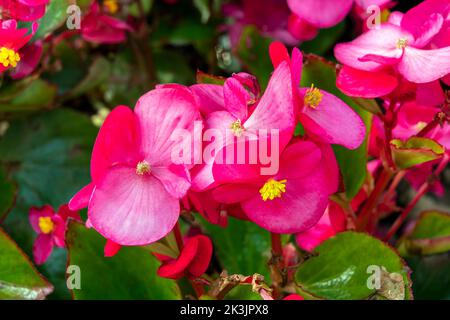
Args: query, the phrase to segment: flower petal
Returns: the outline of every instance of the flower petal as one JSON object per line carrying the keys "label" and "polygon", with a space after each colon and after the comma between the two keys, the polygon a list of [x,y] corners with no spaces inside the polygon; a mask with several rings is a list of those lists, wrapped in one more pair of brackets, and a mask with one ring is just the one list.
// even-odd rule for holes
{"label": "flower petal", "polygon": [[179,201],[168,193],[160,181],[151,175],[137,175],[134,168],[115,167],[108,170],[104,177],[96,187],[88,208],[89,221],[96,230],[106,238],[122,245],[145,245],[159,240],[171,231],[179,216]]}
{"label": "flower petal", "polygon": [[195,277],[199,277],[205,273],[208,268],[212,255],[213,250],[213,246],[211,240],[207,236],[203,235],[199,235],[195,236],[198,242],[198,246],[196,256],[195,258],[189,266],[188,270],[191,275]]}
{"label": "flower petal", "polygon": [[315,0],[288,0],[288,5],[293,12],[315,26],[321,28],[328,28],[334,26],[344,19],[351,9],[353,4],[353,0],[342,0],[338,1],[332,0],[323,0],[319,1]]}
{"label": "flower petal", "polygon": [[87,207],[89,203],[89,201],[94,190],[95,186],[92,182],[84,187],[77,193],[71,198],[68,205],[70,209],[76,211],[76,210],[80,210]]}
{"label": "flower petal", "polygon": [[383,70],[377,71],[365,71],[352,68],[348,66],[343,66],[339,72],[336,84],[341,91],[347,95],[355,97],[374,98],[385,96],[394,90],[397,86],[398,82],[396,77]]}
{"label": "flower petal", "polygon": [[37,265],[42,265],[48,259],[52,252],[53,248],[53,243],[52,236],[49,234],[39,234],[35,241],[33,245],[33,254],[34,260]]}
{"label": "flower petal", "polygon": [[[339,144],[351,149],[355,149],[360,146],[364,139],[366,131],[364,123],[357,113],[341,100],[335,96],[321,89],[322,96],[322,100],[316,108],[305,106],[299,120],[309,118],[302,122],[308,134],[313,134],[321,141],[333,144]],[[308,89],[300,88],[300,95],[303,97]]]}

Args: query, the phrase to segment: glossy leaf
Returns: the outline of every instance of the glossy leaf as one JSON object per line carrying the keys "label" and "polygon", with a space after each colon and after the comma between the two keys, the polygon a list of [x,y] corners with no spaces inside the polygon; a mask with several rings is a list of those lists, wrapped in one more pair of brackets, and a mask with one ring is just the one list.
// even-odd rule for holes
{"label": "glossy leaf", "polygon": [[15,183],[9,180],[4,169],[5,168],[0,167],[0,223],[4,219],[14,204],[16,196],[17,191],[17,187]]}
{"label": "glossy leaf", "polygon": [[405,169],[413,167],[417,165],[438,159],[443,155],[445,150],[443,146],[431,139],[420,137],[412,137],[406,141],[402,141],[398,139],[391,140],[390,142],[395,163],[398,168]]}
{"label": "glossy leaf", "polygon": [[72,290],[75,299],[148,299],[156,300],[163,299],[179,299],[179,294],[175,281],[159,277],[156,273],[159,263],[154,256],[144,249],[139,247],[123,247],[114,257],[106,258],[103,251],[106,240],[93,229],[88,229],[78,222],[71,221],[66,236],[66,241],[69,253],[68,265],[75,265],[79,267],[81,272],[81,288]]}
{"label": "glossy leaf", "polygon": [[[366,299],[374,296],[383,298],[396,299],[411,298],[410,288],[411,284],[408,273],[408,269],[396,252],[384,243],[364,233],[345,232],[338,234],[319,245],[313,252],[314,256],[300,266],[296,274],[296,280],[301,290],[320,298],[327,299]],[[400,277],[394,290],[387,292],[381,290],[387,286],[394,284],[390,277],[397,279],[393,276]],[[380,276],[379,280],[380,288],[376,288],[375,276]],[[375,274],[377,269],[380,274]]]}
{"label": "glossy leaf", "polygon": [[428,211],[421,214],[411,233],[402,238],[399,242],[399,250],[402,255],[428,255],[442,253],[450,251],[450,215],[446,213],[434,211]]}
{"label": "glossy leaf", "polygon": [[42,277],[34,267],[28,258],[11,238],[0,228],[0,299],[31,299],[29,300],[43,299],[50,293],[53,291],[53,287],[46,279]]}

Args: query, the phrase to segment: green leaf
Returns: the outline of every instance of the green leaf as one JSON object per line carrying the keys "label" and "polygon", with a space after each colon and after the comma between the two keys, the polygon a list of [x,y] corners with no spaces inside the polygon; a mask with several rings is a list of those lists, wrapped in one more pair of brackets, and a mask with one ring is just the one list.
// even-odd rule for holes
{"label": "green leaf", "polygon": [[47,295],[53,291],[52,285],[43,277],[39,274],[25,254],[20,249],[14,241],[0,228],[0,299],[44,299]]}
{"label": "green leaf", "polygon": [[[396,299],[411,298],[410,288],[411,284],[408,275],[408,269],[400,257],[391,248],[381,241],[366,234],[353,232],[344,232],[330,238],[317,247],[314,251],[315,256],[309,259],[298,268],[296,275],[296,280],[301,290],[320,298],[329,299],[365,299],[373,296],[377,293],[385,298]],[[386,271],[380,272],[380,290],[370,285],[374,275],[369,267]],[[386,287],[392,288],[395,283],[395,290],[385,291]],[[401,279],[394,283],[391,279],[395,279],[394,275]]]}
{"label": "green leaf", "polygon": [[200,84],[211,84],[222,85],[225,83],[226,79],[225,77],[217,76],[209,74],[206,73],[201,71],[197,71],[196,78],[197,83]]}
{"label": "green leaf", "polygon": [[175,281],[162,278],[156,275],[156,271],[159,264],[155,257],[146,250],[139,247],[123,247],[115,257],[107,258],[103,254],[105,239],[94,230],[85,228],[80,222],[70,221],[66,237],[69,256],[68,265],[76,265],[80,268],[81,280],[81,289],[73,289],[73,295],[75,299],[149,299],[153,300],[174,299],[179,299],[178,289]]}
{"label": "green leaf", "polygon": [[352,199],[357,194],[364,182],[366,177],[366,170],[368,142],[368,134],[370,130],[372,115],[360,107],[361,100],[357,102],[351,98],[343,94],[336,86],[336,65],[314,55],[307,55],[307,61],[304,65],[301,84],[302,87],[310,87],[312,83],[316,87],[335,95],[342,100],[361,116],[366,126],[366,138],[363,144],[355,150],[350,150],[340,146],[333,146],[336,156],[343,178],[348,199]]}
{"label": "green leaf", "polygon": [[56,1],[50,1],[47,6],[45,16],[38,20],[39,27],[35,35],[34,34],[34,39],[39,39],[44,37],[63,25],[68,17],[66,11],[69,5],[73,4],[73,1],[69,0],[60,0]]}
{"label": "green leaf", "polygon": [[5,171],[4,168],[0,167],[0,223],[5,218],[7,214],[13,206],[15,201],[17,191],[17,187],[15,183],[9,180]]}
{"label": "green leaf", "polygon": [[273,68],[269,55],[269,47],[272,41],[270,38],[266,38],[260,35],[260,33],[254,26],[248,26],[244,28],[241,36],[237,50],[239,57],[250,72],[252,74],[256,76],[260,84],[262,89],[265,89],[269,81]]}
{"label": "green leaf", "polygon": [[313,53],[319,55],[323,55],[330,51],[337,42],[337,41],[342,35],[345,29],[345,20],[337,25],[331,28],[325,29],[321,29],[318,34],[313,40],[302,43],[300,47],[303,52],[308,53]]}
{"label": "green leaf", "polygon": [[110,64],[109,64],[108,60],[102,57],[99,57],[94,60],[89,69],[87,76],[74,88],[69,92],[68,97],[75,97],[81,95],[94,88],[106,82],[110,76],[111,70]]}
{"label": "green leaf", "polygon": [[[202,224],[214,243],[215,251],[223,269],[227,271],[229,275],[234,274],[252,275],[256,273],[263,275],[266,282],[271,280],[268,265],[271,253],[270,244],[270,236],[268,232],[251,222],[230,218],[226,228],[204,222]],[[229,298],[252,299],[255,297],[250,288],[233,289],[227,297]]]}
{"label": "green leaf", "polygon": [[201,19],[202,23],[207,23],[211,15],[210,9],[209,6],[209,0],[194,0],[193,2],[195,7],[197,8],[201,15]]}
{"label": "green leaf", "polygon": [[0,112],[12,112],[28,110],[33,110],[50,107],[52,104],[56,95],[56,87],[41,79],[37,79],[26,85],[27,82],[22,82],[18,84],[16,89],[16,84],[12,84],[12,88],[7,88],[8,94],[12,95],[10,100],[0,105]]}
{"label": "green leaf", "polygon": [[406,259],[412,270],[412,276],[414,295],[417,300],[429,299],[450,300],[450,285],[449,287],[450,279],[450,257],[448,253],[440,254],[428,256],[415,256]]}
{"label": "green leaf", "polygon": [[[88,117],[75,111],[63,109],[57,109],[40,114],[34,113],[27,117],[23,116],[10,122],[10,126],[6,133],[0,140],[0,164],[9,169],[9,177],[14,181],[18,188],[16,204],[4,221],[3,225],[7,231],[18,243],[25,252],[30,255],[34,239],[36,235],[28,222],[28,212],[30,207],[49,204],[56,209],[63,203],[67,203],[74,194],[90,181],[89,168],[90,155],[96,134],[98,129],[94,127]],[[65,283],[65,251],[61,252],[54,250],[53,254],[45,264],[39,267],[40,271],[51,280],[57,290],[50,297],[69,297],[69,293]]]}
{"label": "green leaf", "polygon": [[443,146],[431,139],[420,137],[412,137],[406,141],[403,141],[398,139],[394,139],[390,142],[394,160],[395,163],[398,168],[405,169],[421,164],[441,158],[445,151]]}
{"label": "green leaf", "polygon": [[428,255],[441,253],[450,251],[450,214],[434,211],[428,211],[421,214],[411,233],[400,239],[398,246],[401,254],[405,256],[412,255]]}

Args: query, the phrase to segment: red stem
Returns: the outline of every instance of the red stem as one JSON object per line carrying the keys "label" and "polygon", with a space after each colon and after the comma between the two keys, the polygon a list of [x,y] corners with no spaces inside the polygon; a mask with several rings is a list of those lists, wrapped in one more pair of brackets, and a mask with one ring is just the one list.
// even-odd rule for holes
{"label": "red stem", "polygon": [[180,229],[179,222],[177,222],[173,230],[174,232],[175,237],[179,251],[181,252],[184,246],[182,237]]}
{"label": "red stem", "polygon": [[416,136],[419,137],[423,137],[431,131],[437,126],[442,124],[446,119],[446,114],[442,111],[441,111],[437,113],[436,114],[433,120],[426,125]]}
{"label": "red stem", "polygon": [[275,256],[283,257],[282,256],[282,251],[281,238],[280,234],[272,233],[271,233],[272,251]]}
{"label": "red stem", "polygon": [[428,192],[438,178],[441,173],[445,168],[449,161],[449,156],[445,153],[444,156],[440,163],[432,175],[419,189],[416,195],[408,205],[399,216],[389,230],[386,235],[384,241],[387,241],[391,239],[393,235],[397,232],[406,219],[408,215],[412,210],[420,199]]}
{"label": "red stem", "polygon": [[365,230],[367,226],[369,219],[370,214],[376,206],[382,194],[389,182],[393,174],[391,170],[384,168],[379,177],[374,188],[369,197],[360,212],[357,219],[357,229],[361,231]]}

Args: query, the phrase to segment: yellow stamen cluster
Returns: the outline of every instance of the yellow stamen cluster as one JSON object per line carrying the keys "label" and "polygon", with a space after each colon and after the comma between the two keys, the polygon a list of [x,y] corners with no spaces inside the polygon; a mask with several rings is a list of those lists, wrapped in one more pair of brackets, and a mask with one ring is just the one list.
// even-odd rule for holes
{"label": "yellow stamen cluster", "polygon": [[145,160],[140,162],[139,162],[136,167],[136,173],[139,175],[143,175],[151,172],[150,164],[146,161]]}
{"label": "yellow stamen cluster", "polygon": [[397,48],[399,49],[403,49],[407,47],[408,45],[408,40],[405,38],[400,38],[397,42]]}
{"label": "yellow stamen cluster", "polygon": [[38,220],[39,227],[42,232],[42,233],[47,234],[51,233],[54,229],[54,224],[50,217],[39,217],[39,222]]}
{"label": "yellow stamen cluster", "polygon": [[242,134],[244,130],[243,125],[242,127],[241,121],[242,120],[238,119],[236,121],[232,123],[230,127],[233,133],[236,137],[240,137]]}
{"label": "yellow stamen cluster", "polygon": [[319,89],[314,87],[314,84],[311,84],[311,88],[308,89],[305,94],[304,100],[304,104],[314,109],[319,105],[322,100],[323,94],[321,93]]}
{"label": "yellow stamen cluster", "polygon": [[110,14],[114,14],[119,10],[119,6],[117,0],[104,0],[103,3],[103,4],[105,8]]}
{"label": "yellow stamen cluster", "polygon": [[272,200],[276,198],[281,198],[282,193],[286,192],[286,185],[287,180],[285,179],[278,181],[277,181],[273,179],[269,179],[259,191],[263,200],[265,201],[269,199],[270,200]]}
{"label": "yellow stamen cluster", "polygon": [[9,49],[5,47],[1,47],[0,50],[0,64],[1,64],[6,68],[10,66],[15,67],[16,67],[18,62],[20,61],[20,57],[18,53],[11,49]]}

